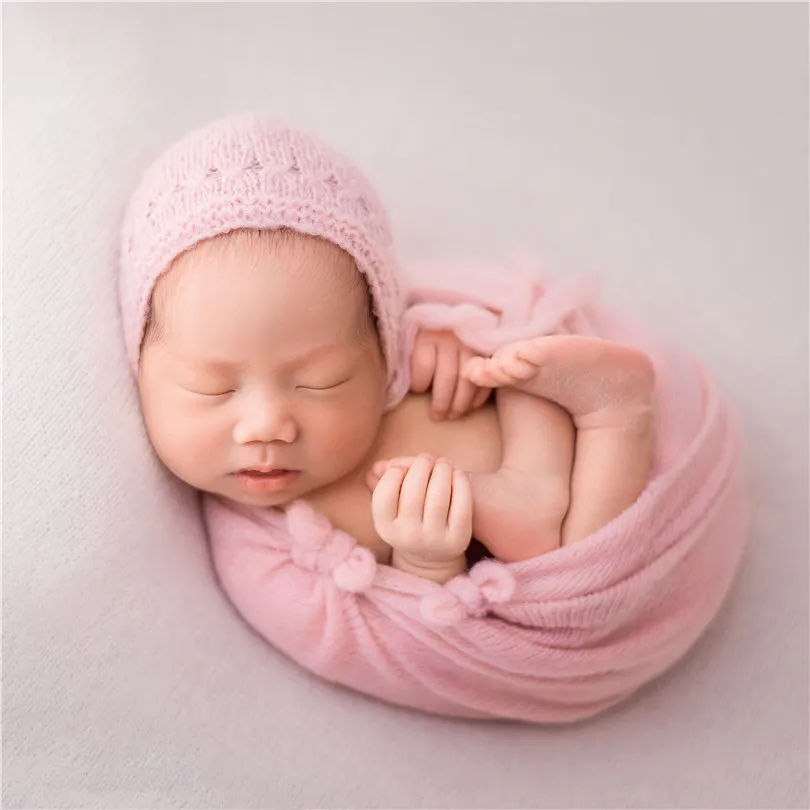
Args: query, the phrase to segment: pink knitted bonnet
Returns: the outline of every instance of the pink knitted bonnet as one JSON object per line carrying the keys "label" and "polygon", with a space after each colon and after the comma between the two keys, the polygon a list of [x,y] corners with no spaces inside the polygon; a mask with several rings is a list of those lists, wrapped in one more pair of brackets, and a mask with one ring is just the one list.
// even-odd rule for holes
{"label": "pink knitted bonnet", "polygon": [[369,284],[388,373],[389,400],[396,399],[402,386],[400,363],[400,322],[404,306],[390,225],[384,207],[365,176],[351,161],[314,137],[291,128],[274,119],[251,113],[222,118],[190,133],[168,148],[145,172],[129,203],[122,230],[119,289],[124,335],[130,366],[136,371],[151,295],[157,279],[178,255],[204,239],[236,229],[287,229],[327,239],[349,253]]}

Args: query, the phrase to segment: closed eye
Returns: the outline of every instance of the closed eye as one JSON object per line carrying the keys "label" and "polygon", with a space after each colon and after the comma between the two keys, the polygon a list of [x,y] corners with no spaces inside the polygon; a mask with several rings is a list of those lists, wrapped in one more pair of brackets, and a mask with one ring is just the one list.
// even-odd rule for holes
{"label": "closed eye", "polygon": [[317,391],[323,391],[332,390],[337,388],[343,385],[348,382],[350,378],[347,378],[336,383],[325,386],[317,386],[307,385],[309,386],[301,385],[297,386],[298,389]]}
{"label": "closed eye", "polygon": [[196,395],[201,396],[212,398],[217,398],[226,396],[236,392],[233,390],[229,390],[218,392],[209,392],[199,391],[187,388],[181,386],[187,391]]}

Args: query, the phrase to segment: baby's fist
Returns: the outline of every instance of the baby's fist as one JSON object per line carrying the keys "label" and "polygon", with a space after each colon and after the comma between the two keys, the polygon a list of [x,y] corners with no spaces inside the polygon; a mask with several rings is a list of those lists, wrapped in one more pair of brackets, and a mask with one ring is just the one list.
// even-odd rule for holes
{"label": "baby's fist", "polygon": [[472,496],[469,478],[464,472],[455,469],[447,459],[439,459],[436,463],[428,454],[416,458],[396,459],[377,463],[369,475],[369,484],[373,486],[372,512],[375,528],[381,538],[393,548],[392,566],[440,582],[447,581],[466,569],[465,552],[471,540],[472,528]]}

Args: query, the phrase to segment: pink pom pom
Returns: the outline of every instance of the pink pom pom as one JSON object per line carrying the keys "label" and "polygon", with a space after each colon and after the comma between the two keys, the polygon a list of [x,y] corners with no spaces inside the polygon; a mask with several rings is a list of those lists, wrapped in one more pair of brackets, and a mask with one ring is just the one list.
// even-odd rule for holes
{"label": "pink pom pom", "polygon": [[362,593],[370,588],[376,575],[377,565],[373,555],[367,548],[356,546],[344,561],[335,567],[332,573],[333,580],[339,589],[354,593]]}
{"label": "pink pom pom", "polygon": [[481,616],[485,614],[487,610],[485,598],[478,587],[466,576],[459,576],[446,583],[445,588],[457,597],[459,601],[463,604],[468,614],[474,616]]}
{"label": "pink pom pom", "polygon": [[479,588],[482,595],[488,603],[497,604],[506,602],[514,595],[516,584],[513,574],[504,564],[494,560],[482,560],[469,571],[469,579]]}
{"label": "pink pom pom", "polygon": [[449,626],[459,623],[468,617],[467,610],[461,601],[450,591],[444,590],[441,593],[424,597],[421,602],[420,612],[424,620],[432,624],[442,626]]}

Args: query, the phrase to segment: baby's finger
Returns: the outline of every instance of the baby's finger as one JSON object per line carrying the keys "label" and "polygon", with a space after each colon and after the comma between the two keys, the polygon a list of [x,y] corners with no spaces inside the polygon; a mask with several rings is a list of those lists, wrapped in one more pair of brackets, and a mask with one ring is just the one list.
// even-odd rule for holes
{"label": "baby's finger", "polygon": [[433,459],[421,456],[413,461],[403,480],[399,497],[399,516],[422,522],[425,498],[428,483],[433,467]]}
{"label": "baby's finger", "polygon": [[453,474],[451,498],[447,526],[451,533],[459,539],[469,540],[472,535],[472,525],[473,503],[470,479],[467,474],[459,470],[455,470]]}
{"label": "baby's finger", "polygon": [[431,410],[431,416],[435,419],[441,419],[445,418],[453,400],[457,384],[459,371],[459,361],[457,349],[452,346],[448,346],[437,352],[435,373],[433,378]]}
{"label": "baby's finger", "polygon": [[[411,456],[407,457],[394,457],[378,461],[374,464],[372,469],[379,472],[380,475],[391,466],[403,467],[408,468],[416,460],[417,456]],[[421,454],[422,457],[433,458],[427,454]]]}
{"label": "baby's finger", "polygon": [[450,419],[458,418],[471,411],[473,406],[473,402],[479,388],[469,381],[461,378],[458,381],[455,393],[449,414]]}
{"label": "baby's finger", "polygon": [[447,528],[452,489],[453,467],[447,459],[439,459],[434,466],[427,487],[424,509],[424,523],[428,528],[437,532],[445,532]]}
{"label": "baby's finger", "polygon": [[423,393],[427,391],[434,376],[437,359],[436,355],[437,351],[435,342],[425,340],[417,341],[411,357],[411,390],[416,393]]}
{"label": "baby's finger", "polygon": [[374,524],[378,532],[383,532],[390,527],[398,512],[401,487],[407,472],[406,468],[394,466],[388,469],[382,476],[372,494],[372,515]]}
{"label": "baby's finger", "polygon": [[[407,470],[411,465],[415,461],[416,457],[396,457],[375,462],[366,474],[366,482],[368,487],[373,490],[377,483],[388,469],[393,466],[405,468]],[[422,454],[423,457],[432,458],[429,454]]]}
{"label": "baby's finger", "polygon": [[483,387],[476,387],[475,395],[471,407],[471,411],[481,407],[486,403],[490,396],[492,389]]}

